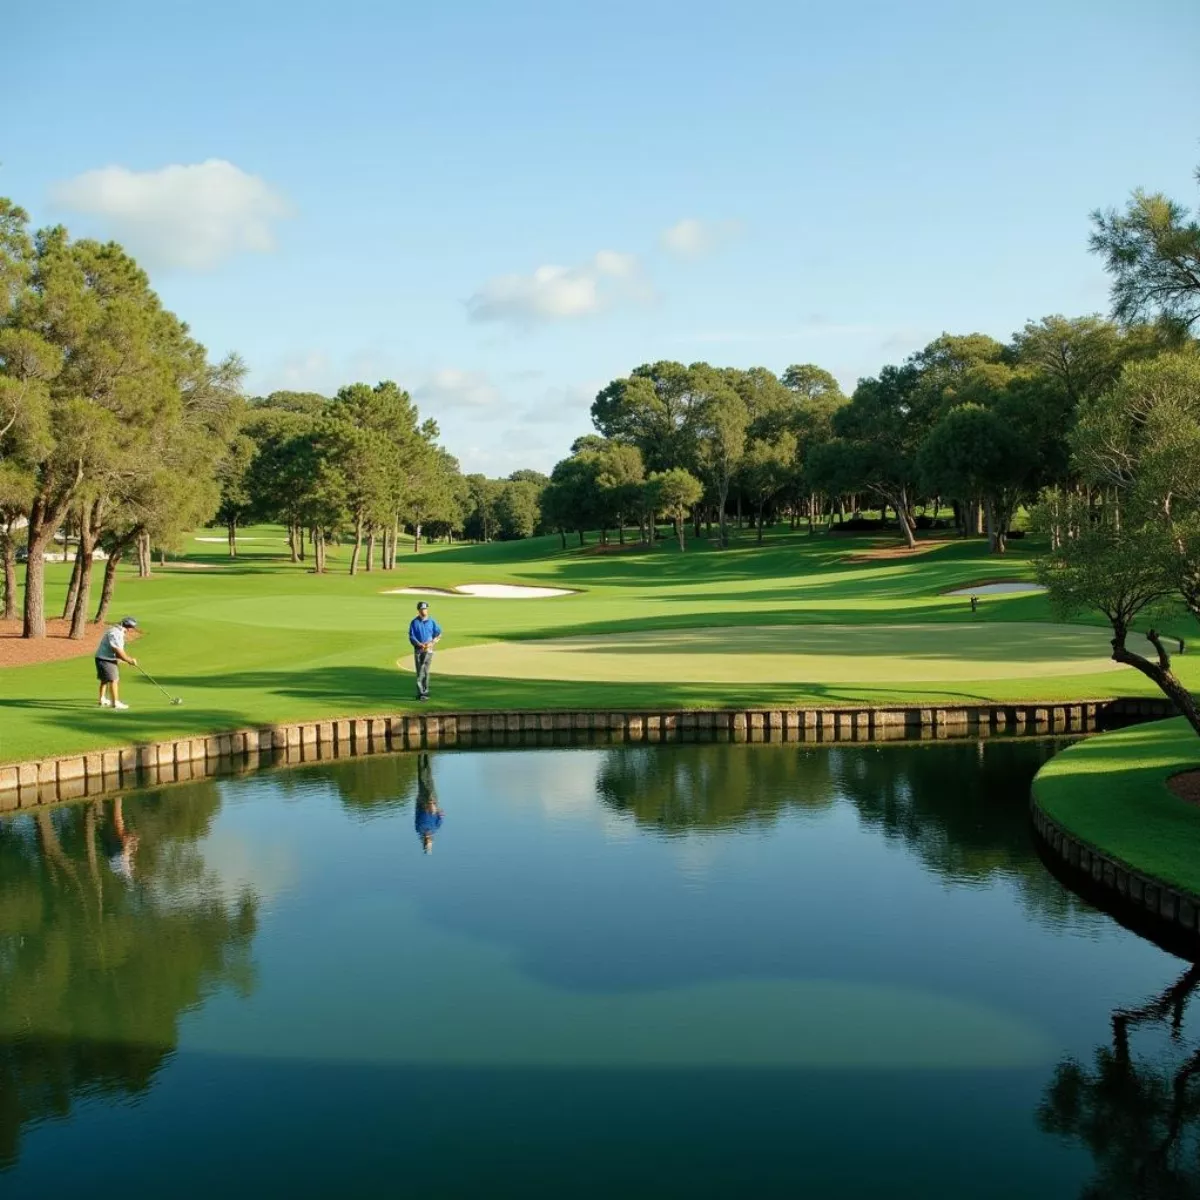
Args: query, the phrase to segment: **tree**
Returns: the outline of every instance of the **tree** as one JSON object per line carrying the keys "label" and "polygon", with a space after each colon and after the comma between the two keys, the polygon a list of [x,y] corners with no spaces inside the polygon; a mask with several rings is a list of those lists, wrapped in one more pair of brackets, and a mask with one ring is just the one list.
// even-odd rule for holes
{"label": "tree", "polygon": [[501,488],[500,481],[487,479],[483,474],[473,474],[466,477],[468,506],[466,527],[468,535],[484,542],[491,541],[498,524],[496,506]]}
{"label": "tree", "polygon": [[639,511],[645,474],[641,453],[635,446],[607,440],[599,450],[599,473],[597,477],[603,503],[611,518],[618,525],[620,543],[624,544],[625,524]]}
{"label": "tree", "polygon": [[786,487],[792,475],[797,449],[796,435],[789,430],[785,430],[772,439],[758,438],[750,442],[742,462],[739,479],[756,512],[757,540],[761,544],[763,537],[763,515],[765,507]]}
{"label": "tree", "polygon": [[[44,637],[44,552],[70,510],[77,505],[82,529],[90,541],[117,476],[136,468],[155,435],[179,422],[183,413],[185,388],[204,352],[175,317],[163,309],[145,274],[117,245],[71,240],[61,227],[43,230],[31,239],[23,231],[23,215],[6,203],[0,211],[0,279],[5,280],[5,308],[0,313],[0,371],[3,412],[0,425],[11,433],[28,413],[41,409],[39,438],[26,440],[25,454],[35,484],[28,512],[24,632],[26,637]],[[85,596],[91,558],[81,552],[78,595]]]}
{"label": "tree", "polygon": [[702,473],[710,482],[716,496],[721,546],[727,547],[726,506],[731,483],[744,454],[750,415],[745,400],[727,380],[709,367],[693,368],[694,383],[699,397],[695,414],[695,428],[697,444],[697,459]]}
{"label": "tree", "polygon": [[238,433],[230,443],[217,469],[217,480],[220,487],[220,500],[216,517],[227,530],[229,558],[237,558],[237,530],[239,525],[250,519],[255,510],[254,498],[249,487],[249,473],[258,448],[253,438],[244,433]]}
{"label": "tree", "polygon": [[691,463],[693,458],[693,410],[695,405],[694,370],[676,362],[662,361],[637,367],[629,377],[613,381],[597,395],[591,409],[593,422],[602,435],[639,447],[648,469],[662,470]]}
{"label": "tree", "polygon": [[585,530],[597,523],[601,512],[601,491],[599,480],[602,467],[600,456],[593,449],[585,449],[556,464],[551,474],[551,479],[541,497],[542,514],[546,523],[561,530],[564,548],[567,529],[577,532],[581,546],[585,544]]}
{"label": "tree", "polygon": [[1191,330],[1200,320],[1200,222],[1189,218],[1188,210],[1159,193],[1149,194],[1140,189],[1133,192],[1124,212],[1095,210],[1092,215],[1091,251],[1101,256],[1112,279],[1112,299],[1114,316],[1125,325],[1158,317],[1167,327],[1181,334]]}
{"label": "tree", "polygon": [[[1151,613],[1174,593],[1175,585],[1169,566],[1173,551],[1163,527],[1150,522],[1135,526],[1127,519],[1092,522],[1088,513],[1075,516],[1076,535],[1065,539],[1036,565],[1038,580],[1048,588],[1051,607],[1059,617],[1069,617],[1082,611],[1097,610],[1107,618],[1112,630],[1112,660],[1133,667],[1148,677],[1171,699],[1200,735],[1200,713],[1191,694],[1172,670],[1170,655],[1153,625],[1144,634],[1155,650],[1156,660],[1149,659],[1129,648],[1128,639],[1140,614]],[[1035,524],[1044,529],[1049,518],[1043,507],[1034,513]]]}
{"label": "tree", "polygon": [[1125,529],[1140,523],[1151,530],[1151,556],[1156,555],[1192,615],[1200,621],[1200,353],[1182,351],[1127,365],[1116,385],[1083,407],[1072,443],[1078,467],[1085,478],[1115,490],[1118,508],[1114,517]]}
{"label": "tree", "polygon": [[1017,506],[1025,492],[1034,462],[1033,450],[1012,423],[994,411],[975,404],[966,404],[954,409],[937,423],[923,442],[917,456],[918,472],[927,491],[981,504],[986,514],[989,542],[993,552],[1003,553],[1007,545],[1007,533]]}
{"label": "tree", "polygon": [[539,527],[541,515],[539,502],[543,487],[528,479],[507,480],[501,484],[496,505],[496,512],[501,539],[512,540],[531,537]]}
{"label": "tree", "polygon": [[648,506],[652,512],[661,512],[673,520],[681,552],[686,550],[683,524],[688,512],[700,499],[703,494],[703,486],[691,473],[681,468],[673,468],[669,471],[652,473],[646,483]]}
{"label": "tree", "polygon": [[[918,392],[921,382],[920,370],[911,362],[900,367],[884,366],[878,377],[861,380],[850,403],[833,414],[833,430],[846,448],[838,451],[838,469],[853,476],[861,489],[871,491],[896,510],[902,535],[909,546],[915,546],[913,508],[916,491],[916,452],[931,423]],[[825,460],[826,468],[834,463],[831,453]]]}
{"label": "tree", "polygon": [[32,473],[22,469],[18,463],[0,458],[0,556],[3,566],[3,620],[15,620],[17,616],[17,591],[16,542],[24,515],[28,510],[34,494],[34,479]]}

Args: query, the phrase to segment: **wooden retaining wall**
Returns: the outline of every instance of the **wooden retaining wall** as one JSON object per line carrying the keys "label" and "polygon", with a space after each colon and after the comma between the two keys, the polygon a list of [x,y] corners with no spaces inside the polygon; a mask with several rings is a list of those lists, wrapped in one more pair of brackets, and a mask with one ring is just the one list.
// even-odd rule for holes
{"label": "wooden retaining wall", "polygon": [[1174,715],[1167,700],[1125,698],[1113,700],[938,707],[759,709],[740,710],[421,712],[278,725],[64,756],[0,766],[0,812],[131,789],[239,773],[267,767],[424,748],[593,742],[603,744],[700,740],[841,742],[1088,732],[1112,722],[1144,720]]}
{"label": "wooden retaining wall", "polygon": [[1152,938],[1173,951],[1195,960],[1200,949],[1200,897],[1186,890],[1172,886],[1077,838],[1044,813],[1035,802],[1032,807],[1033,822],[1052,870],[1070,888],[1144,935]]}

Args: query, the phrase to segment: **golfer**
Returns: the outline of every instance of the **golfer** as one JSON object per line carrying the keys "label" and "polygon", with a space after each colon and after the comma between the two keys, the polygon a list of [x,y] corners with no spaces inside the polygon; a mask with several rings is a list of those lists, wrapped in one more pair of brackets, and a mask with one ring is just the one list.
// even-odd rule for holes
{"label": "golfer", "polygon": [[119,699],[119,663],[123,662],[137,667],[137,659],[127,654],[125,649],[127,633],[139,629],[136,619],[127,616],[117,625],[107,628],[95,652],[95,662],[97,677],[99,681],[99,706],[122,710],[126,710],[130,707]]}
{"label": "golfer", "polygon": [[417,681],[417,701],[426,701],[429,696],[429,677],[434,647],[442,635],[442,629],[434,619],[429,616],[429,604],[423,601],[417,604],[417,615],[409,625],[409,640],[413,648]]}

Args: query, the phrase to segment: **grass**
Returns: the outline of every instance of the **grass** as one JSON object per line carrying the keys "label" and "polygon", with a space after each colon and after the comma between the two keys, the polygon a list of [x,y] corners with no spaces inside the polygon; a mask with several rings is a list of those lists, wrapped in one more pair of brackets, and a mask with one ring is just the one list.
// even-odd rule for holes
{"label": "grass", "polygon": [[[1098,675],[1071,665],[1076,655],[1064,654],[1061,673],[1030,677],[1015,657],[1011,673],[989,678],[1001,642],[1028,647],[1035,633],[1012,624],[1052,621],[1044,595],[986,596],[973,616],[966,599],[941,595],[950,588],[988,578],[1032,578],[1029,539],[1016,543],[1004,558],[989,555],[982,540],[952,543],[913,559],[847,565],[845,556],[889,539],[814,536],[773,529],[760,547],[748,533],[723,552],[702,541],[682,554],[668,542],[650,552],[623,556],[560,549],[557,537],[479,546],[425,546],[419,555],[403,551],[396,572],[347,575],[348,549],[330,557],[331,573],[319,578],[287,560],[283,531],[266,527],[243,531],[240,558],[231,565],[222,542],[190,540],[184,560],[141,581],[123,567],[112,615],[135,614],[146,631],[134,649],[145,667],[185,703],[176,708],[128,668],[123,673],[123,694],[133,708],[120,714],[94,708],[93,670],[88,658],[0,671],[0,760],[8,761],[277,722],[404,710],[412,706],[411,680],[396,669],[416,597],[380,594],[393,587],[498,582],[577,588],[580,594],[536,601],[433,597],[430,603],[447,634],[434,669],[434,710],[507,708],[946,703],[1154,694],[1154,688],[1129,668]],[[929,633],[947,667],[941,679],[916,678],[903,642],[882,653],[876,677],[839,680],[832,664],[850,648],[848,642],[828,640],[828,670],[816,659],[812,679],[785,682],[736,666],[727,681],[643,678],[549,680],[451,675],[437,663],[489,643],[671,631],[829,625],[860,627],[876,641],[895,637],[886,626],[947,626]],[[61,605],[69,568],[48,567],[48,612]],[[1200,686],[1200,664],[1186,655],[1177,661],[1185,681]],[[1032,657],[1054,657],[1052,639]],[[221,530],[203,530],[199,538],[220,538]]]}
{"label": "grass", "polygon": [[1200,894],[1200,806],[1186,803],[1170,792],[1165,782],[1177,772],[1200,766],[1200,740],[1181,717],[1091,738],[1068,748],[1044,766],[1034,781],[1034,795],[1044,812],[1075,836],[1125,861],[1128,865],[1195,894]]}

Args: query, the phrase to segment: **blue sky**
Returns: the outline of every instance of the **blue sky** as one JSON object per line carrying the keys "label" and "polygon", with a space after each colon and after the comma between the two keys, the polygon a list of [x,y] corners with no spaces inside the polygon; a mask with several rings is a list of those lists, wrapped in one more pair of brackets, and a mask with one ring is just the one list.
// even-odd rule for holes
{"label": "blue sky", "polygon": [[411,390],[467,470],[548,469],[590,425],[588,408],[597,388],[643,361],[665,358],[774,369],[809,360],[832,370],[847,387],[947,330],[1008,336],[1029,318],[1105,310],[1107,280],[1086,247],[1090,209],[1119,203],[1138,185],[1193,203],[1200,195],[1190,175],[1200,159],[1200,5],[1191,0],[854,3],[670,2],[342,3],[41,3],[8,17],[6,126],[0,144],[0,188],[41,222],[64,221],[77,235],[116,236],[140,257],[162,296],[216,355],[234,349],[248,361],[251,392],[393,378]]}

